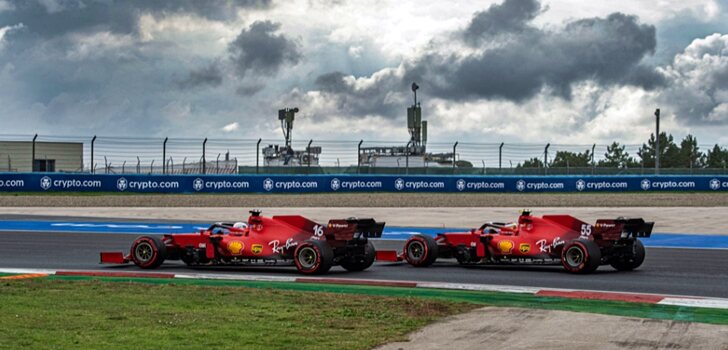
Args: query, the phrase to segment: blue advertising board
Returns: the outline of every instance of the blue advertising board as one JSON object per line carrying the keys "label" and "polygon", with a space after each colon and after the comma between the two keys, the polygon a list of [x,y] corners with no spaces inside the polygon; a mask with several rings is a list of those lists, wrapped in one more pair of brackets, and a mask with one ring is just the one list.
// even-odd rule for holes
{"label": "blue advertising board", "polygon": [[638,175],[610,176],[495,176],[415,175],[409,176],[393,175],[224,175],[109,175],[51,173],[0,173],[0,192],[121,192],[144,193],[316,193],[357,192],[513,192],[594,192],[699,191],[728,191],[728,175],[683,175],[644,176]]}

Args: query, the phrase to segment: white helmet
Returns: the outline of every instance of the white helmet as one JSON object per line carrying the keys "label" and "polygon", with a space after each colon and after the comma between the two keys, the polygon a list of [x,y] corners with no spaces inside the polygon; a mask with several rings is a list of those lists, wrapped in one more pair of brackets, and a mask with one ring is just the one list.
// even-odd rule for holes
{"label": "white helmet", "polygon": [[243,229],[248,228],[248,224],[244,222],[238,222],[234,223],[233,227],[239,229]]}

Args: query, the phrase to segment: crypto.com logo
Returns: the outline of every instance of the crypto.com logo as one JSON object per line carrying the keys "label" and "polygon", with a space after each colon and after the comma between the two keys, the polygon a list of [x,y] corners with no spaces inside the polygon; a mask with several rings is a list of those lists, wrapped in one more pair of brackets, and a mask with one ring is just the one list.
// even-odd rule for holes
{"label": "crypto.com logo", "polygon": [[394,185],[396,190],[400,191],[404,189],[405,183],[403,179],[401,178],[397,178]]}
{"label": "crypto.com logo", "polygon": [[264,190],[269,191],[270,191],[273,189],[274,185],[274,183],[272,179],[268,178],[266,178],[263,183],[263,186]]}
{"label": "crypto.com logo", "polygon": [[197,178],[193,180],[193,189],[196,191],[201,191],[204,187],[204,182],[201,178]]}
{"label": "crypto.com logo", "polygon": [[44,190],[48,190],[52,185],[52,181],[50,177],[46,176],[45,176],[41,178],[40,183],[40,187]]}
{"label": "crypto.com logo", "polygon": [[526,182],[525,181],[521,179],[516,182],[516,189],[519,191],[524,191],[526,186]]}
{"label": "crypto.com logo", "polygon": [[117,180],[117,189],[120,191],[125,191],[128,187],[128,181],[123,177],[122,177]]}
{"label": "crypto.com logo", "polygon": [[650,180],[646,179],[643,179],[640,183],[640,187],[644,190],[649,190],[651,186],[651,184]]}
{"label": "crypto.com logo", "polygon": [[333,191],[337,191],[341,187],[341,183],[339,179],[337,178],[335,178],[331,180],[330,186]]}

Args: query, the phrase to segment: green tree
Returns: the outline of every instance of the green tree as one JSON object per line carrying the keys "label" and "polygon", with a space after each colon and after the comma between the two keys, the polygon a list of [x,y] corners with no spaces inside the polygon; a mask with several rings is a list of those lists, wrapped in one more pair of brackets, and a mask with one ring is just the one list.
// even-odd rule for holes
{"label": "green tree", "polygon": [[722,168],[728,166],[728,149],[724,149],[717,144],[713,148],[713,149],[708,151],[705,162],[707,167],[712,168]]}
{"label": "green tree", "polygon": [[582,153],[578,153],[567,151],[557,151],[553,159],[550,163],[550,167],[587,167],[591,166],[592,156],[590,150],[586,150]]}
{"label": "green tree", "polygon": [[604,159],[599,161],[598,164],[601,167],[611,167],[622,168],[635,167],[639,165],[634,158],[630,156],[628,152],[625,151],[625,146],[621,146],[618,142],[614,142],[609,146],[607,146],[607,151],[604,155]]}
{"label": "green tree", "polygon": [[[660,146],[660,163],[661,167],[666,168],[675,167],[679,160],[679,147],[674,142],[673,136],[663,132],[659,134]],[[655,167],[655,150],[656,144],[655,135],[651,134],[647,144],[643,144],[637,153],[641,160],[644,167]]]}
{"label": "green tree", "polygon": [[543,168],[543,161],[537,157],[534,157],[523,162],[522,165],[520,162],[517,166],[517,168]]}
{"label": "green tree", "polygon": [[697,139],[692,135],[688,134],[681,142],[677,160],[676,161],[676,167],[688,167],[690,168],[703,167],[705,162],[705,155],[701,153],[698,146]]}

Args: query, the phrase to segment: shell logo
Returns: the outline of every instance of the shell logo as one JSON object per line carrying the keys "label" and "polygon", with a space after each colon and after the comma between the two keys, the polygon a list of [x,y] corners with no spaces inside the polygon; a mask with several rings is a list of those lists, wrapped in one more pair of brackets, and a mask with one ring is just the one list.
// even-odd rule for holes
{"label": "shell logo", "polygon": [[244,248],[244,244],[242,242],[238,241],[232,241],[228,243],[227,248],[230,253],[234,255],[240,255],[242,252]]}
{"label": "shell logo", "polygon": [[514,245],[513,241],[507,240],[502,240],[498,242],[498,248],[502,254],[509,254],[512,252]]}

